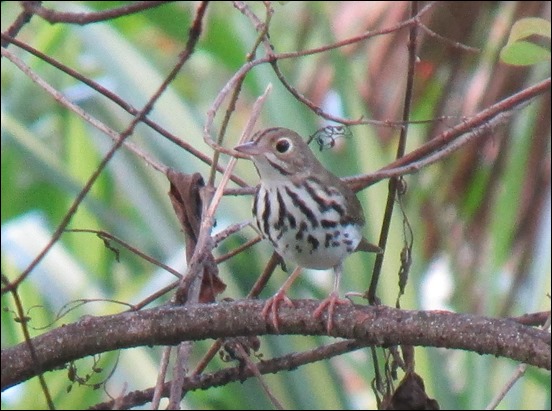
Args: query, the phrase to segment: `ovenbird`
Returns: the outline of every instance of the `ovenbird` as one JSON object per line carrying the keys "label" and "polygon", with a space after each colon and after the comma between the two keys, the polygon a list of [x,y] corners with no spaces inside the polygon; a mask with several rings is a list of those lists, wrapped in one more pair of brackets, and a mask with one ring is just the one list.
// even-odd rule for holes
{"label": "ovenbird", "polygon": [[302,138],[294,131],[284,128],[270,128],[256,133],[248,143],[237,146],[235,150],[248,156],[253,162],[261,179],[254,196],[253,211],[257,226],[263,237],[271,242],[276,251],[284,260],[296,263],[298,267],[274,296],[266,302],[263,312],[265,317],[272,313],[274,326],[278,330],[278,306],[282,301],[289,305],[293,305],[285,294],[302,267],[319,270],[333,268],[335,273],[333,290],[314,312],[315,317],[320,317],[324,310],[328,309],[327,332],[332,332],[334,305],[346,303],[339,298],[338,292],[343,260],[354,251],[382,252],[379,247],[371,244],[363,237],[361,231],[365,221],[361,204],[351,189],[336,176],[323,167]]}

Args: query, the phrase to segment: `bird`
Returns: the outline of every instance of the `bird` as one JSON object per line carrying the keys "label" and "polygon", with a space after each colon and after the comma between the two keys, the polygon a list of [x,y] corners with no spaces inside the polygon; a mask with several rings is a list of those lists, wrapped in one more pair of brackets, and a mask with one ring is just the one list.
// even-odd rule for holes
{"label": "bird", "polygon": [[286,262],[293,262],[297,267],[274,296],[265,303],[262,313],[266,319],[272,314],[273,326],[279,331],[278,309],[281,302],[293,306],[286,293],[303,268],[322,270],[333,268],[334,274],[333,289],[327,298],[322,301],[313,314],[315,318],[320,318],[324,311],[328,311],[326,330],[329,335],[333,328],[333,315],[335,306],[349,302],[339,299],[339,287],[343,262],[347,256],[357,251],[381,253],[382,249],[366,240],[362,233],[365,219],[362,207],[354,192],[338,177],[326,169],[317,159],[303,138],[293,130],[280,127],[273,127],[256,132],[249,142],[233,147],[238,152],[252,161],[261,179],[254,196],[252,211],[256,225],[263,238],[270,242],[279,256]]}

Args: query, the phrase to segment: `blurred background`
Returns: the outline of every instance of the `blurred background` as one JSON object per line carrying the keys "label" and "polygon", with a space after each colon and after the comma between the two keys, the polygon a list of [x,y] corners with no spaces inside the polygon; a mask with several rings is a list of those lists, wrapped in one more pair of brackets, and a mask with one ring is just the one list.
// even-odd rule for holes
{"label": "blurred background", "polygon": [[[377,295],[385,305],[394,305],[398,294],[398,275],[407,219],[413,231],[413,256],[402,307],[406,309],[442,309],[501,318],[550,309],[550,92],[513,114],[509,123],[437,164],[405,177],[407,191],[393,218]],[[5,57],[2,61],[1,204],[2,273],[13,281],[47,243],[66,212],[113,142],[105,135],[59,104]],[[429,30],[420,30],[411,120],[434,120],[408,127],[407,153],[463,119],[551,75],[549,62],[524,66],[506,65],[498,59],[513,24],[524,16],[550,18],[550,1],[520,2],[438,2],[420,19]],[[185,45],[198,2],[173,2],[143,12],[96,24],[51,24],[35,15],[16,38],[104,86],[140,110],[172,69]],[[119,260],[93,233],[66,233],[19,288],[34,336],[84,316],[123,312],[127,307],[104,299],[136,304],[173,281],[175,277],[121,247]],[[408,32],[407,28],[325,52],[278,62],[288,82],[325,111],[345,118],[401,121],[407,76]],[[185,272],[184,238],[169,201],[167,178],[124,147],[112,159],[71,221],[69,228],[104,230],[179,271]],[[210,158],[214,154],[201,137],[207,112],[223,86],[244,63],[257,37],[255,26],[230,2],[210,2],[202,33],[194,53],[148,117]],[[304,50],[329,44],[372,30],[393,27],[410,16],[410,2],[274,2],[269,34],[276,53]],[[291,409],[375,409],[377,404],[370,385],[374,375],[370,351],[366,349],[264,378],[284,406]],[[518,365],[511,360],[446,349],[416,348],[416,371],[423,377],[429,397],[437,399],[442,409],[482,409],[500,391]],[[266,63],[249,71],[222,144],[229,148],[235,146],[256,99],[270,83],[273,87],[255,129],[276,126],[289,127],[306,137],[332,123],[316,115],[287,91]],[[340,177],[374,172],[394,160],[400,128],[358,124],[350,127],[350,137],[337,139],[335,147],[321,152],[312,146],[322,163]],[[110,377],[105,389],[113,396],[155,385],[162,347],[144,347],[96,357],[104,372],[92,372],[93,358],[76,362],[79,374],[91,385]],[[46,62],[11,44],[7,49],[71,101],[118,132],[125,129],[133,117],[104,96]],[[185,409],[271,409],[258,381],[252,380],[188,394],[182,402]],[[156,161],[184,173],[200,172],[206,180],[211,167],[142,123],[129,140]],[[273,252],[269,244],[262,242],[218,266],[228,287],[220,297],[244,298]],[[510,391],[499,407],[506,409],[551,409],[550,373],[531,368]],[[83,408],[108,399],[104,390],[69,382],[65,370],[45,374],[57,408]],[[357,193],[367,215],[366,238],[377,243],[387,195],[386,180]],[[356,254],[346,260],[340,293],[368,288],[375,256]],[[261,350],[265,358],[311,349],[332,339],[296,336],[263,337]],[[2,409],[35,409],[45,407],[36,378],[2,393]],[[306,271],[292,287],[290,298],[324,298],[332,288],[332,272]],[[215,233],[251,217],[251,196],[225,196],[218,212]],[[2,295],[2,348],[22,342],[20,325],[14,321],[12,295]],[[42,5],[61,11],[82,12],[112,8],[127,2],[46,2]],[[223,241],[215,255],[223,255],[257,235],[249,227]],[[6,31],[22,10],[18,2],[1,2],[2,33]],[[259,180],[251,162],[239,161],[235,173],[254,186]],[[278,268],[261,297],[268,298],[283,283],[287,274]],[[246,4],[263,21],[267,10],[260,1]],[[199,360],[210,342],[196,344],[192,357]],[[147,307],[158,306],[172,298],[170,292]],[[217,358],[206,372],[228,366]],[[218,131],[226,106],[215,117],[214,129]],[[80,305],[79,299],[100,299]]]}

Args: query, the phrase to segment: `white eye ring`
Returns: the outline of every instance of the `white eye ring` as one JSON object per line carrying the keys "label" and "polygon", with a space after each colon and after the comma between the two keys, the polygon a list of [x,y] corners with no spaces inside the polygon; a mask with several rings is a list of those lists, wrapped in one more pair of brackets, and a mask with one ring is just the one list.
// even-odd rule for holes
{"label": "white eye ring", "polygon": [[279,139],[278,140],[275,144],[274,146],[277,152],[282,154],[288,152],[293,146],[293,142],[289,139],[284,137]]}

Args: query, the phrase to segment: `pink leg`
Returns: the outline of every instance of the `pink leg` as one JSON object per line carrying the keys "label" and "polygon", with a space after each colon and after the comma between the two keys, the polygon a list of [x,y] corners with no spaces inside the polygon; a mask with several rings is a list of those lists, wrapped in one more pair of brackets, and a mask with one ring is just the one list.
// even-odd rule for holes
{"label": "pink leg", "polygon": [[333,318],[334,310],[336,305],[343,305],[350,304],[350,301],[346,300],[339,300],[339,285],[342,268],[341,264],[334,267],[335,276],[334,279],[334,286],[332,291],[328,297],[322,301],[313,314],[314,318],[320,318],[323,312],[327,309],[328,313],[327,328],[327,333],[330,335],[333,327]]}
{"label": "pink leg", "polygon": [[261,313],[266,321],[271,313],[273,325],[277,332],[279,333],[279,325],[278,308],[281,302],[284,302],[287,306],[293,307],[293,303],[286,295],[286,293],[295,279],[296,279],[301,272],[302,268],[298,266],[292,273],[273,297],[269,298],[266,302]]}

